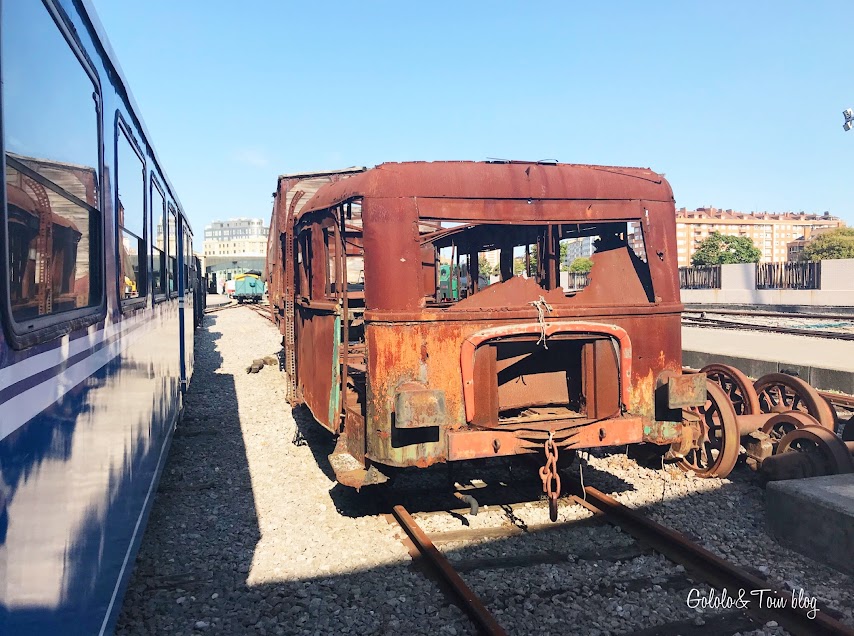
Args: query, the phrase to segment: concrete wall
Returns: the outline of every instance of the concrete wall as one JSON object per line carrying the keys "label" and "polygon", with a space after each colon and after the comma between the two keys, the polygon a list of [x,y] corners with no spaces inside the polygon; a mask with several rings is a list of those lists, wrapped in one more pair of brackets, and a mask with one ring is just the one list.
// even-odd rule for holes
{"label": "concrete wall", "polygon": [[854,306],[854,259],[822,260],[821,269],[821,290],[755,290],[755,266],[751,264],[741,264],[725,265],[721,266],[721,289],[707,290],[683,289],[681,293],[682,302],[688,304],[784,305],[841,306]]}

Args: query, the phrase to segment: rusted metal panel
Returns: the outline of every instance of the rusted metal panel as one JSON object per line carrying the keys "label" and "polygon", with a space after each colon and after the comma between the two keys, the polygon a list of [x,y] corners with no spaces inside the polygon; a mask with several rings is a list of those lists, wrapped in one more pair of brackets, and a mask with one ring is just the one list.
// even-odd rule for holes
{"label": "rusted metal panel", "polygon": [[619,417],[592,423],[575,429],[568,440],[567,447],[577,449],[604,446],[623,446],[627,444],[637,443],[643,441],[643,428],[645,419],[637,417]]}
{"label": "rusted metal panel", "polygon": [[692,406],[698,406],[703,405],[706,401],[707,396],[706,383],[706,375],[697,373],[699,374],[688,374],[670,377],[667,384],[668,396],[668,406],[672,409],[679,409]]}
{"label": "rusted metal panel", "polygon": [[489,457],[506,456],[519,454],[519,440],[515,433],[503,431],[449,431],[448,436],[448,459],[454,461]]}
{"label": "rusted metal panel", "polygon": [[672,202],[673,196],[669,184],[662,176],[648,169],[565,164],[550,165],[517,163],[497,164],[466,162],[406,163],[384,163],[368,171],[339,182],[318,192],[306,206],[303,213],[329,208],[353,197],[362,196],[368,198],[471,199],[475,205],[485,200],[517,200],[532,201],[552,199],[627,200],[642,200]]}
{"label": "rusted metal panel", "polygon": [[300,304],[297,308],[298,333],[297,342],[297,365],[298,385],[305,402],[318,422],[331,431],[337,432],[338,422],[330,418],[330,407],[333,396],[333,365],[337,367],[337,339],[335,335],[336,315],[330,311],[321,311],[315,308],[310,308]]}
{"label": "rusted metal panel", "polygon": [[479,390],[474,393],[476,401],[473,405],[473,415],[471,421],[474,426],[497,426],[499,410],[499,392],[498,381],[497,352],[496,348],[487,346],[482,348],[475,353],[474,370],[470,380]]}
{"label": "rusted metal panel", "polygon": [[419,384],[409,383],[399,386],[395,396],[395,416],[394,427],[399,428],[406,428],[411,429],[416,428],[437,427],[445,424],[447,420],[444,394],[440,391],[428,389]]}

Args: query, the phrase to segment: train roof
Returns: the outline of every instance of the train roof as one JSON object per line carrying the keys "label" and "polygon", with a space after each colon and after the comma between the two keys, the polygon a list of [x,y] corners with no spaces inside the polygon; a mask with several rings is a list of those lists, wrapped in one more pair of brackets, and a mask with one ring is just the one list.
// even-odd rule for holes
{"label": "train roof", "polygon": [[350,199],[361,197],[396,198],[507,199],[526,200],[640,200],[673,202],[672,190],[664,176],[646,168],[535,162],[453,162],[438,162],[383,163],[371,169],[323,186],[314,195],[302,208],[298,216],[332,207]]}

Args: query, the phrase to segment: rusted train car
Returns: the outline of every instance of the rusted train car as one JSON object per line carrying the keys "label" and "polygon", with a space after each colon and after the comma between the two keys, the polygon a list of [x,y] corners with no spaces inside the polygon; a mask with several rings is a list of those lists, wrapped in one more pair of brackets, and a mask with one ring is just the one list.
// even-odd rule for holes
{"label": "rusted train car", "polygon": [[[730,471],[734,462],[731,405],[703,374],[683,375],[681,366],[680,303],[672,190],[664,177],[647,169],[583,165],[512,162],[385,163],[374,168],[280,176],[274,204],[267,263],[271,310],[283,335],[289,402],[307,405],[318,422],[339,437],[331,461],[340,483],[356,487],[385,480],[386,467],[429,466],[433,463],[546,451],[547,460],[561,450],[648,442],[663,445],[687,467],[707,476]],[[582,290],[564,290],[560,284],[560,245],[564,242],[595,245],[588,285]],[[455,294],[440,293],[440,271],[466,271],[468,276],[454,280]],[[550,478],[548,460],[541,474]]]}

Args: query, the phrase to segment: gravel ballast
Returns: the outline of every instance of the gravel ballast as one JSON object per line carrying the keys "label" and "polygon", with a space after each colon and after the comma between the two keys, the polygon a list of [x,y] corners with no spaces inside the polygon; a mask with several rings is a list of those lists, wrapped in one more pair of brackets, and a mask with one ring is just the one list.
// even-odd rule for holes
{"label": "gravel ballast", "polygon": [[[413,565],[399,529],[380,514],[381,504],[365,490],[360,494],[337,485],[327,459],[335,442],[302,408],[293,412],[285,403],[284,379],[276,366],[266,366],[256,374],[246,374],[247,365],[280,349],[280,336],[272,325],[248,308],[238,307],[208,315],[196,339],[196,361],[183,421],[178,425],[116,630],[118,634],[471,634],[475,628],[433,581]],[[637,546],[631,537],[608,525],[591,522],[585,508],[561,504],[559,520],[581,522],[561,529],[479,541],[461,540],[436,544],[454,562],[465,566],[462,576],[511,634],[618,634],[682,620],[701,631],[716,613],[689,608],[686,599],[691,587],[707,595],[709,587],[692,582],[682,567]],[[645,468],[622,455],[597,452],[581,458],[584,481],[691,537],[714,552],[783,587],[802,588],[854,626],[850,600],[854,595],[853,579],[780,546],[764,532],[763,493],[748,470],[740,465],[728,480],[701,480],[671,468]],[[456,530],[517,527],[525,529],[548,523],[548,508],[538,503],[486,506],[476,517],[432,511],[427,497],[409,496],[408,507],[425,531],[435,536]],[[453,480],[467,485],[481,478],[489,485],[536,479],[536,466],[515,461],[454,467]],[[401,477],[391,492],[448,482],[442,468]],[[548,561],[522,567],[503,567],[501,559],[520,555]],[[785,634],[780,626],[760,624],[739,633]],[[580,477],[576,466],[564,474],[564,482]]]}

